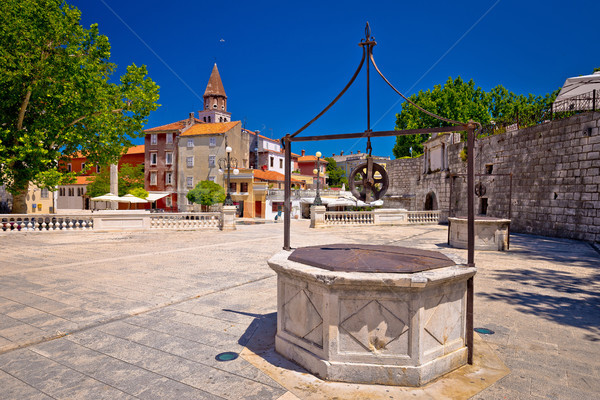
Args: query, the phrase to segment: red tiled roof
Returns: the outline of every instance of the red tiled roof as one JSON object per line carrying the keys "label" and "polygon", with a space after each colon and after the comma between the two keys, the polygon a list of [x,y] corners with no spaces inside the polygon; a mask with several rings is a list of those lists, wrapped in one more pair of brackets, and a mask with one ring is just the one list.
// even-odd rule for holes
{"label": "red tiled roof", "polygon": [[[265,139],[279,143],[280,143],[280,139],[275,139],[269,138],[260,134],[258,134],[259,137]],[[244,129],[243,130],[243,131],[253,136],[256,136],[256,132],[250,131],[252,130]]]}
{"label": "red tiled roof", "polygon": [[126,154],[144,154],[145,152],[145,145],[137,145],[132,147],[127,150]]}
{"label": "red tiled roof", "polygon": [[[308,155],[310,156],[302,156],[298,157],[298,161],[299,163],[304,162],[315,162],[317,159],[317,157],[313,155]],[[326,164],[329,162],[322,158],[320,160],[321,163]]]}
{"label": "red tiled roof", "polygon": [[[189,120],[185,119],[183,120],[156,127],[144,130],[145,132],[166,131],[170,131],[183,129],[186,125]],[[195,123],[202,123],[204,122],[197,118],[194,118]]]}
{"label": "red tiled roof", "polygon": [[96,176],[78,176],[75,178],[75,182],[72,184],[84,185],[88,184],[94,181],[95,177]]}
{"label": "red tiled roof", "polygon": [[180,135],[182,136],[201,135],[206,134],[222,134],[230,130],[237,125],[242,123],[239,121],[232,121],[230,122],[208,123],[198,124],[194,125]]}
{"label": "red tiled roof", "polygon": [[[278,172],[274,171],[264,171],[260,169],[255,169],[253,170],[252,170],[255,178],[267,181],[279,181],[283,182],[285,178],[286,177],[282,174]],[[300,182],[304,182],[302,181],[297,179],[291,178],[291,181]]]}

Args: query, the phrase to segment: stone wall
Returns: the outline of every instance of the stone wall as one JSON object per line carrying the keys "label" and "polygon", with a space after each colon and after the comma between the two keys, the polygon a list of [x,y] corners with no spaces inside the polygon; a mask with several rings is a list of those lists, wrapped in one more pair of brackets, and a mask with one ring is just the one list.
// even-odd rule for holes
{"label": "stone wall", "polygon": [[384,198],[385,206],[389,208],[404,208],[408,210],[416,210],[415,195],[416,180],[420,175],[422,168],[422,157],[417,158],[397,159],[387,162],[387,169],[389,180],[389,187],[387,193]]}
{"label": "stone wall", "polygon": [[[600,112],[590,112],[565,119],[545,123],[532,127],[476,140],[475,167],[475,183],[482,182],[487,192],[482,197],[475,197],[475,213],[494,217],[507,218],[511,212],[511,231],[600,242]],[[435,192],[439,209],[448,212],[450,204],[452,215],[466,215],[467,209],[466,194],[466,163],[461,160],[459,155],[465,143],[448,146],[449,170],[424,175],[419,167],[413,165],[414,160],[395,160],[388,165],[392,184],[388,194],[390,198],[414,196],[409,209],[422,210],[427,192]],[[450,188],[452,192],[451,204],[447,201],[450,197]],[[413,176],[408,174],[416,169]]]}

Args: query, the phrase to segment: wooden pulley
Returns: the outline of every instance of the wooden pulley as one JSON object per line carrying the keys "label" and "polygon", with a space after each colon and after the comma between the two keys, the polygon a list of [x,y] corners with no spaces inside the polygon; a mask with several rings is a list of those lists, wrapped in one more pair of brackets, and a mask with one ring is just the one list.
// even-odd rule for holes
{"label": "wooden pulley", "polygon": [[374,163],[372,157],[367,157],[367,162],[356,167],[352,172],[349,178],[349,183],[350,189],[354,197],[367,203],[381,199],[389,187],[389,181],[387,173],[384,167],[376,163]]}

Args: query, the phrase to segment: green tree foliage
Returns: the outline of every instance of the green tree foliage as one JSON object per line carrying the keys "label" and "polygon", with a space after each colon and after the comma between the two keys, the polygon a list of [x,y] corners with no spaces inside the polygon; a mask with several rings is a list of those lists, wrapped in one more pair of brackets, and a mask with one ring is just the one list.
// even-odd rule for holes
{"label": "green tree foliage", "polygon": [[[552,92],[544,96],[525,95],[516,95],[500,85],[487,92],[476,86],[472,79],[466,83],[459,77],[455,79],[449,78],[444,85],[435,85],[433,90],[421,91],[409,98],[421,107],[442,117],[462,122],[466,122],[472,119],[485,125],[493,121],[498,124],[513,121],[518,117],[520,126],[527,126],[536,122],[544,109],[548,108],[559,91]],[[397,114],[396,130],[449,126],[450,124],[430,116],[422,112],[408,103],[404,103],[401,113]],[[413,148],[413,156],[423,152],[423,144],[430,136],[426,135],[417,135],[398,136],[393,151],[396,158],[410,156],[409,148]]]}
{"label": "green tree foliage", "polygon": [[195,188],[191,190],[187,193],[187,199],[192,202],[196,204],[201,204],[205,208],[212,205],[221,203],[225,200],[226,196],[224,189],[216,183],[211,181],[202,181],[197,184]]}
{"label": "green tree foliage", "polygon": [[[140,165],[122,164],[119,170],[118,177],[118,195],[121,196],[130,193],[138,197],[138,195],[131,192],[137,189],[144,189],[144,176],[143,165],[139,164]],[[90,197],[95,197],[103,195],[110,192],[110,167],[101,168],[100,174],[94,174],[94,180],[87,187],[86,195]]]}
{"label": "green tree foliage", "polygon": [[598,68],[594,68],[593,73],[598,72],[600,71],[600,67],[596,67]]}
{"label": "green tree foliage", "polygon": [[30,181],[43,188],[50,188],[71,181],[74,175],[59,168],[59,160],[78,151],[92,164],[103,165],[116,162],[125,149],[132,146],[131,139],[141,137],[149,113],[157,108],[158,86],[148,77],[145,66],[130,65],[117,83],[110,82],[116,66],[109,62],[110,45],[106,36],[101,35],[95,23],[85,30],[80,24],[80,11],[61,0],[2,0],[2,12],[0,16],[0,140],[0,182],[17,198],[22,197]]}
{"label": "green tree foliage", "polygon": [[149,193],[150,192],[146,191],[143,187],[135,187],[137,188],[130,189],[128,193],[141,199],[145,199],[148,197]]}
{"label": "green tree foliage", "polygon": [[326,171],[328,175],[328,180],[329,186],[334,187],[341,187],[343,184],[348,185],[348,181],[345,175],[345,171],[341,168],[337,166],[337,162],[331,157],[325,157],[324,159],[329,162],[326,167]]}

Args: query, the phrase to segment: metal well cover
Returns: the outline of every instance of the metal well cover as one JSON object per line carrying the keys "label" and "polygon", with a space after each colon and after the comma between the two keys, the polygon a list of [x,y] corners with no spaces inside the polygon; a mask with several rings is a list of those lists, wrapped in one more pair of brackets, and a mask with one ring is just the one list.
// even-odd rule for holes
{"label": "metal well cover", "polygon": [[395,246],[351,244],[331,244],[327,245],[310,246],[297,249],[289,256],[288,260],[332,271],[351,272],[394,273],[412,273],[456,265],[450,258],[438,252]]}

